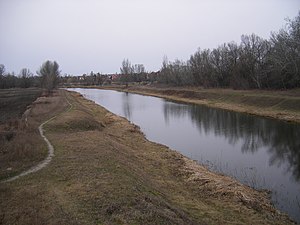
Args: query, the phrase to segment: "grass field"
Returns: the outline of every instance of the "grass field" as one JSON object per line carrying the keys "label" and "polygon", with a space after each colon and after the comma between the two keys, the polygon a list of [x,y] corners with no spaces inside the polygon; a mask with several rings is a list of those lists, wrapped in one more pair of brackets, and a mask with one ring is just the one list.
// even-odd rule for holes
{"label": "grass field", "polygon": [[[40,115],[51,117],[55,112],[59,115],[46,126],[46,135],[54,146],[56,155],[47,167],[35,173],[9,183],[0,183],[0,224],[160,224],[293,224],[288,218],[274,209],[267,197],[267,193],[254,190],[228,177],[212,173],[200,165],[165,146],[147,141],[144,136],[135,125],[131,124],[125,119],[112,114],[103,108],[75,93],[69,93],[60,90],[57,95],[40,100],[38,104],[33,105],[29,124],[42,119]],[[72,109],[67,111],[66,97],[72,105]]]}
{"label": "grass field", "polygon": [[27,89],[0,89],[0,124],[2,124],[8,122],[9,120],[13,120],[20,119],[22,115],[25,111],[28,105],[30,105],[37,97],[41,95],[42,91],[41,89],[35,88],[29,88]]}
{"label": "grass field", "polygon": [[[42,94],[42,89],[28,88],[30,89],[0,89],[0,104],[1,108],[0,117],[0,181],[18,174],[27,169],[35,165],[39,162],[44,159],[47,153],[47,148],[38,131],[38,125],[51,115],[51,113],[45,113],[42,109],[47,103],[41,104],[35,99]],[[32,105],[36,105],[35,109],[39,109],[39,111],[31,112]],[[52,108],[53,113],[56,114],[56,109]]]}

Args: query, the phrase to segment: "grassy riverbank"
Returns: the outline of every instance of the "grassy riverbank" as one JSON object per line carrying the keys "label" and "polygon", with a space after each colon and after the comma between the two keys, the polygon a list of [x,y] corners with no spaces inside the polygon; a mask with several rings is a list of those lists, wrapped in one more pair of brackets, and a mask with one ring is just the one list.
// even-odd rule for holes
{"label": "grassy riverbank", "polygon": [[278,119],[291,122],[300,122],[300,90],[298,89],[294,90],[282,91],[240,90],[224,89],[205,89],[194,87],[167,87],[145,86],[140,86],[136,85],[127,87],[123,86],[112,86],[102,87],[100,88],[110,89],[160,97],[176,101],[206,105],[212,107],[246,113]]}
{"label": "grassy riverbank", "polygon": [[[125,119],[112,114],[103,108],[85,99],[78,94],[59,91],[57,95],[40,100],[40,104],[33,104],[30,116],[31,122],[43,112],[43,117],[51,117],[54,111],[58,116],[46,126],[46,135],[55,148],[55,156],[48,166],[34,174],[29,175],[9,183],[0,183],[0,224],[175,224],[293,224],[288,218],[275,210],[268,199],[266,193],[256,191],[235,181],[228,177],[212,173],[193,161],[164,146],[147,141],[144,136],[135,125],[131,124]],[[73,109],[66,111],[67,106],[66,98],[70,101]]]}

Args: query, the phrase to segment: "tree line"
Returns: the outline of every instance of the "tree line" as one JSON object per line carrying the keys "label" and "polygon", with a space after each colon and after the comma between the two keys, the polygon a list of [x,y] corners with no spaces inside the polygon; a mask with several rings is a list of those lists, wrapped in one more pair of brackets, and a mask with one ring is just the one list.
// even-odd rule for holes
{"label": "tree line", "polygon": [[95,86],[110,85],[112,81],[112,75],[106,75],[99,73],[100,72],[94,73],[92,70],[90,74],[84,74],[80,76],[77,76],[67,75],[60,78],[61,83],[66,86]]}
{"label": "tree line", "polygon": [[119,81],[123,83],[127,84],[130,82],[139,82],[147,80],[147,74],[145,70],[145,68],[143,64],[136,64],[132,65],[130,61],[128,59],[124,59],[122,63],[122,67],[120,69],[121,77],[120,75]]}
{"label": "tree line", "polygon": [[273,32],[268,40],[262,38],[255,34],[241,36],[241,40],[239,44],[234,42],[225,43],[214,49],[202,49],[200,48],[185,61],[179,60],[169,61],[167,57],[164,57],[160,70],[156,72],[146,72],[145,68],[143,64],[133,64],[127,59],[123,60],[117,79],[98,73],[74,78],[70,76],[63,78],[60,77],[59,65],[55,61],[45,61],[37,72],[37,75],[33,75],[27,68],[22,69],[18,75],[11,73],[6,73],[4,65],[0,64],[0,88],[7,88],[20,87],[24,88],[41,86],[49,91],[56,87],[60,80],[64,83],[90,85],[98,85],[109,84],[112,82],[119,82],[127,85],[129,82],[144,82],[159,83],[167,85],[180,86],[194,86],[213,87],[241,89],[288,89],[300,87],[300,10],[297,16],[292,20],[288,19],[285,27],[277,32]]}
{"label": "tree line", "polygon": [[37,75],[33,75],[33,74],[29,69],[25,68],[21,69],[20,73],[17,76],[14,72],[10,73],[6,73],[4,64],[0,64],[0,88],[4,89],[7,88],[18,88],[41,87],[45,89],[49,92],[53,89],[57,87],[60,79],[60,72],[58,63],[56,61],[52,61],[46,60],[48,61],[44,62],[37,72]]}
{"label": "tree line", "polygon": [[[273,32],[268,40],[262,38],[254,34],[241,36],[241,42],[238,44],[234,42],[225,43],[214,49],[198,49],[187,61],[177,60],[173,62],[169,61],[167,57],[164,57],[160,71],[156,76],[151,77],[151,81],[169,85],[180,86],[194,85],[206,87],[229,87],[237,89],[287,89],[300,87],[300,11],[297,17],[292,20],[288,19],[285,27],[277,32]],[[132,82],[143,80],[149,81],[149,77],[143,70],[139,70],[127,60],[124,60],[120,69],[122,75],[120,79],[123,83]]]}

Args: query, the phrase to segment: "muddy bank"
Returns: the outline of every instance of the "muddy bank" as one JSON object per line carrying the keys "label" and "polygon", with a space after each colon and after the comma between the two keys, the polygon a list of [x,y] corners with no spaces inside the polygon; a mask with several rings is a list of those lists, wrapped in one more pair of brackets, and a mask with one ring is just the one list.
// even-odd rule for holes
{"label": "muddy bank", "polygon": [[66,96],[73,106],[71,110],[60,114],[45,126],[45,132],[55,149],[55,156],[49,165],[36,173],[28,175],[10,183],[0,184],[0,224],[38,224],[42,221],[46,224],[186,224],[294,224],[287,216],[277,211],[270,202],[267,192],[260,192],[239,183],[231,178],[210,172],[204,167],[165,146],[148,141],[136,126],[75,93],[68,93],[58,96],[63,100]]}
{"label": "muddy bank", "polygon": [[295,122],[300,123],[300,90],[280,91],[269,91],[251,90],[247,91],[227,89],[205,89],[193,87],[166,87],[144,86],[135,85],[127,87],[123,86],[100,87],[102,88],[128,92],[159,97],[181,102],[197,104],[239,112],[278,119],[290,122]]}

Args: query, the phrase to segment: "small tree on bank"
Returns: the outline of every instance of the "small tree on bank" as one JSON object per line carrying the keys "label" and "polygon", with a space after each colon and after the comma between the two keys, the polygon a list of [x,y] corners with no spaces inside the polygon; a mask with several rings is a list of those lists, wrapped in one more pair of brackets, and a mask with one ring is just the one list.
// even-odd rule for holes
{"label": "small tree on bank", "polygon": [[20,72],[19,76],[20,80],[20,87],[23,88],[27,88],[31,86],[32,86],[30,77],[34,76],[33,75],[30,71],[29,69],[25,68],[23,68]]}
{"label": "small tree on bank", "polygon": [[60,74],[59,67],[58,63],[56,61],[52,62],[48,60],[49,61],[44,62],[41,67],[39,71],[37,72],[41,77],[41,81],[42,87],[46,89],[48,92],[49,94],[53,89],[57,88],[59,82],[59,78]]}
{"label": "small tree on bank", "polygon": [[129,60],[128,59],[124,59],[122,62],[122,67],[120,69],[121,77],[120,79],[122,83],[126,84],[127,87],[128,85],[129,80],[130,82],[130,77],[133,73],[132,65],[131,64]]}

